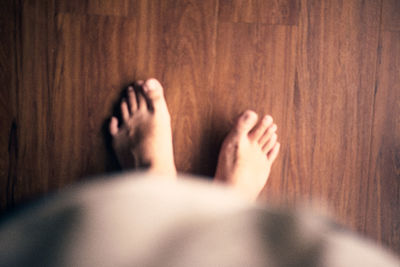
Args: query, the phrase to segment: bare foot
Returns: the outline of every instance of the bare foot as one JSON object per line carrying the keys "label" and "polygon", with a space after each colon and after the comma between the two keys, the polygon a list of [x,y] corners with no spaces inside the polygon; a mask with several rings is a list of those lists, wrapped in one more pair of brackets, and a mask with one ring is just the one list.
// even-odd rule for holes
{"label": "bare foot", "polygon": [[163,93],[163,89],[160,83],[155,79],[150,79],[144,82],[139,80],[135,89],[131,86],[127,89],[127,99],[123,99],[121,103],[122,124],[118,128],[118,119],[112,116],[109,128],[110,132],[113,138],[113,147],[116,153],[122,168],[144,168],[150,171],[169,176],[176,176],[176,170],[173,155],[172,139],[170,117]]}
{"label": "bare foot", "polygon": [[276,133],[277,127],[273,122],[272,117],[266,116],[257,122],[257,114],[252,111],[245,111],[239,118],[236,124],[226,138],[222,146],[219,157],[217,169],[214,181],[228,183],[248,197],[255,200],[266,183],[270,173],[271,166],[278,154],[280,145],[277,141],[277,137]]}

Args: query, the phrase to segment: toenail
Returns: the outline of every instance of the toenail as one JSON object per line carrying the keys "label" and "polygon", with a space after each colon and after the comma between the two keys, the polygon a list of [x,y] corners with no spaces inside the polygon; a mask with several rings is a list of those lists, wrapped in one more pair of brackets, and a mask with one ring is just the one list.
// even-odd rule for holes
{"label": "toenail", "polygon": [[155,89],[155,87],[150,84],[146,83],[143,87],[144,91],[147,92]]}
{"label": "toenail", "polygon": [[243,117],[244,121],[248,121],[250,118],[251,117],[255,115],[255,113],[249,110],[249,111],[244,112]]}
{"label": "toenail", "polygon": [[263,123],[270,124],[272,121],[272,117],[268,115],[266,116],[265,116],[263,121],[265,122]]}
{"label": "toenail", "polygon": [[244,121],[248,121],[251,115],[250,112],[248,112],[244,114]]}
{"label": "toenail", "polygon": [[153,90],[157,88],[157,85],[155,80],[153,79],[149,79],[151,80],[147,80],[144,86],[144,89],[147,91]]}

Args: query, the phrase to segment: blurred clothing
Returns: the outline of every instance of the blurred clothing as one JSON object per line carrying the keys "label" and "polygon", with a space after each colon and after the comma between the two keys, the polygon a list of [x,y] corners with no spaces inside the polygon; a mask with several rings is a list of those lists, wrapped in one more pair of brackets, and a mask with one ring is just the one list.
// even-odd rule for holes
{"label": "blurred clothing", "polygon": [[181,267],[186,266],[324,266],[337,267],[374,266],[399,267],[400,263],[395,256],[365,240],[325,220],[300,211],[288,211],[265,207],[265,204],[255,204],[247,202],[227,187],[219,186],[198,178],[188,177],[179,177],[178,181],[172,181],[138,172],[133,172],[104,177],[89,182],[77,185],[56,194],[28,208],[3,219],[0,225],[0,266],[168,266]]}

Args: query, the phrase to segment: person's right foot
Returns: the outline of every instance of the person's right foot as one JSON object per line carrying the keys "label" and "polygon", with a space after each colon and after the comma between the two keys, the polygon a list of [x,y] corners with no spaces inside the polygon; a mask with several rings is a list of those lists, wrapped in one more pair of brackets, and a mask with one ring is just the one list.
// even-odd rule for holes
{"label": "person's right foot", "polygon": [[163,89],[160,83],[155,79],[150,79],[144,82],[139,80],[137,90],[130,86],[127,92],[127,99],[123,99],[121,103],[122,124],[118,128],[118,118],[112,117],[109,127],[110,133],[113,138],[113,147],[116,153],[122,168],[126,169],[136,167],[172,177],[176,177],[176,170],[174,162],[171,130],[170,117],[163,93]]}
{"label": "person's right foot", "polygon": [[255,199],[263,188],[269,176],[272,163],[274,162],[279,152],[280,145],[277,141],[277,137],[276,133],[277,127],[273,122],[272,117],[266,116],[257,123],[257,113],[250,111],[245,111],[239,118],[236,124],[226,138],[222,146],[218,161],[217,170],[215,176],[215,181],[229,184],[248,197]]}

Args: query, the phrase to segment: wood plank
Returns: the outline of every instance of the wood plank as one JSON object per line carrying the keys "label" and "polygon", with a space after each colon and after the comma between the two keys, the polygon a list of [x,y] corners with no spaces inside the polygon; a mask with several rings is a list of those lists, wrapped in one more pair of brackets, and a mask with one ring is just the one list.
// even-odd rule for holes
{"label": "wood plank", "polygon": [[127,0],[115,0],[111,1],[107,0],[89,0],[88,3],[88,14],[105,15],[127,16],[128,15],[129,7],[129,1]]}
{"label": "wood plank", "polygon": [[[107,0],[91,0],[87,1],[75,0],[71,0],[67,1],[55,1],[55,13],[68,13],[78,15],[84,15],[89,14],[93,15],[116,16],[122,16],[126,17],[130,12],[130,4],[129,0],[115,0],[111,1]],[[135,1],[136,3],[141,1]]]}
{"label": "wood plank", "polygon": [[382,15],[382,20],[383,30],[388,31],[400,31],[400,1],[396,0],[383,0]]}
{"label": "wood plank", "polygon": [[262,116],[264,114],[271,114],[278,126],[279,137],[282,141],[281,154],[274,166],[268,184],[272,192],[276,192],[281,185],[281,179],[285,179],[283,164],[286,156],[287,144],[286,140],[290,134],[291,124],[290,114],[293,96],[295,72],[295,60],[297,31],[295,27],[287,26],[273,26],[257,24],[231,23],[218,23],[217,60],[215,80],[215,88],[212,96],[213,126],[214,136],[213,134],[215,156],[211,157],[216,163],[219,145],[232,126],[237,116],[246,109],[252,109]]}
{"label": "wood plank", "polygon": [[102,173],[108,170],[116,170],[115,161],[111,159],[105,141],[108,119],[112,114],[114,104],[119,101],[122,90],[133,81],[135,70],[135,61],[136,53],[132,37],[136,32],[136,20],[119,17],[91,16],[85,16],[69,14],[59,14],[57,22],[60,34],[55,77],[56,85],[54,89],[57,93],[54,97],[54,114],[56,122],[63,121],[54,126],[55,138],[59,148],[55,162],[60,163],[55,169],[60,185],[71,182],[80,177]]}
{"label": "wood plank", "polygon": [[289,177],[284,193],[294,195],[294,201],[302,200],[310,200],[322,208],[326,204],[332,208],[337,218],[348,226],[356,230],[362,229],[367,210],[365,203],[366,198],[368,170],[369,155],[373,109],[375,77],[380,18],[380,1],[309,1],[303,0],[301,4],[299,27],[299,44],[297,52],[295,93],[293,98],[294,106],[292,121],[294,126],[291,131],[288,169]]}
{"label": "wood plank", "polygon": [[62,1],[55,1],[55,12],[56,14],[61,13],[65,13],[82,14],[87,14],[88,10],[88,1],[75,0],[71,0],[65,1],[66,0]]}
{"label": "wood plank", "polygon": [[51,140],[48,136],[48,124],[50,116],[48,108],[51,97],[49,90],[52,82],[48,79],[53,72],[54,35],[47,32],[54,32],[54,21],[49,10],[54,10],[51,2],[45,3],[38,1],[23,2],[16,11],[22,13],[16,31],[16,48],[15,53],[17,82],[15,88],[17,94],[15,103],[16,115],[15,125],[17,146],[14,153],[17,154],[15,171],[13,178],[12,187],[8,193],[12,198],[7,205],[13,205],[33,196],[48,191],[49,162],[46,160],[50,154]]}
{"label": "wood plank", "polygon": [[380,56],[379,61],[377,83],[375,90],[374,117],[372,133],[372,141],[369,167],[368,194],[366,198],[367,202],[367,213],[365,217],[365,226],[364,231],[387,246],[389,246],[398,253],[400,253],[400,230],[399,226],[400,220],[400,210],[399,206],[400,200],[400,32],[383,32],[381,39]]}
{"label": "wood plank", "polygon": [[262,23],[276,25],[297,25],[298,22],[299,0],[219,0],[219,20],[222,22],[233,22],[256,23]]}
{"label": "wood plank", "polygon": [[16,28],[16,5],[10,1],[5,1],[0,12],[0,85],[0,138],[0,211],[4,210],[9,202],[13,202],[13,188],[15,179],[17,154],[16,153],[16,137],[17,133],[16,124],[16,112],[15,108],[16,96],[16,79],[15,72],[16,64],[15,60],[16,40],[15,32]]}
{"label": "wood plank", "polygon": [[136,40],[141,40],[138,44],[142,53],[138,59],[137,77],[141,78],[153,76],[159,78],[165,86],[165,93],[172,118],[175,158],[178,171],[202,174],[210,174],[208,164],[209,142],[209,134],[211,130],[211,101],[212,85],[214,74],[217,9],[217,1],[209,0],[205,1],[160,1],[156,4],[151,1],[132,9],[140,11],[139,35]]}

